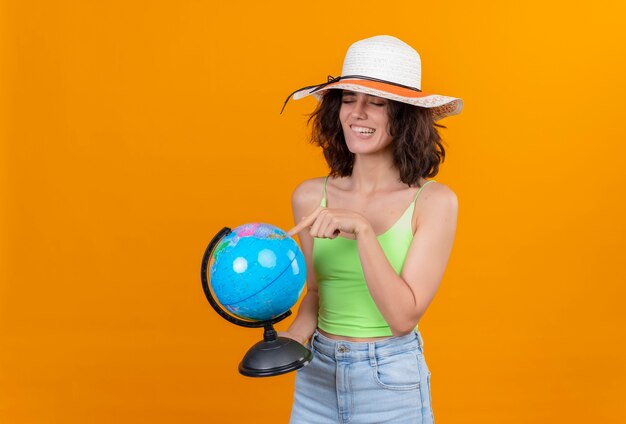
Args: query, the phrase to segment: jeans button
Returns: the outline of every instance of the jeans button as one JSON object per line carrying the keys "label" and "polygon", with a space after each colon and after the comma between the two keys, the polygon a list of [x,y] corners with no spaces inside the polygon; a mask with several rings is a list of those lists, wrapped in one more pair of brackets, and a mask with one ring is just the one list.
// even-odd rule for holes
{"label": "jeans button", "polygon": [[340,353],[344,353],[349,352],[349,348],[344,345],[340,345],[338,348],[338,350]]}

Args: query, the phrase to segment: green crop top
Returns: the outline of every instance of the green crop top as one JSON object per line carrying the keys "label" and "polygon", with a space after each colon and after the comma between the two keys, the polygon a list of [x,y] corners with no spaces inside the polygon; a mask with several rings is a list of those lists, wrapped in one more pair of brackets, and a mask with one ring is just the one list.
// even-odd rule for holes
{"label": "green crop top", "polygon": [[[356,241],[340,236],[333,239],[314,238],[313,253],[313,264],[319,292],[318,328],[332,334],[354,337],[369,337],[392,336],[391,330],[376,306],[370,294],[365,280],[358,253]],[[423,188],[435,180],[429,180],[419,189],[414,199],[398,220],[386,231],[377,238],[387,258],[395,271],[400,274],[413,237],[412,224],[412,217],[416,200]],[[326,207],[326,176],[321,206]]]}

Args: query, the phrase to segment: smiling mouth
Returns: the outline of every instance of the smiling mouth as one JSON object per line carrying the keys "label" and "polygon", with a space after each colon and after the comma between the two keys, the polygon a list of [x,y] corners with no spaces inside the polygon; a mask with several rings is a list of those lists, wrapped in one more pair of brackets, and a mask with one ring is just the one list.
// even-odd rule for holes
{"label": "smiling mouth", "polygon": [[363,135],[370,135],[374,134],[376,130],[371,128],[355,126],[350,126],[351,129],[356,132]]}

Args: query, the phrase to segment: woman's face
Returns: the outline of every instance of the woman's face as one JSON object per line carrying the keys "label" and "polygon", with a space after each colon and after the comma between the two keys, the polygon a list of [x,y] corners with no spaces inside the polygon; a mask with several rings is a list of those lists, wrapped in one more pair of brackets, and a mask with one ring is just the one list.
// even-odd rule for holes
{"label": "woman's face", "polygon": [[361,154],[376,153],[385,149],[391,145],[392,138],[389,133],[388,104],[389,101],[386,99],[361,93],[344,90],[339,114],[347,146],[350,151],[355,154]]}

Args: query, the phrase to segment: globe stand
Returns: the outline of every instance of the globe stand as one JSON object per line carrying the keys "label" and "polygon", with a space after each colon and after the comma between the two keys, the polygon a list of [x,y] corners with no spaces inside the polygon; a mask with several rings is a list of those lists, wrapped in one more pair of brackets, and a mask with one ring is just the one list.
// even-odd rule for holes
{"label": "globe stand", "polygon": [[280,315],[269,320],[257,321],[249,321],[238,318],[225,311],[219,304],[211,292],[207,277],[208,263],[215,247],[221,240],[231,232],[231,228],[225,227],[213,237],[204,254],[201,267],[201,279],[204,292],[207,299],[212,307],[221,317],[234,324],[245,327],[252,328],[264,327],[264,339],[250,348],[239,365],[239,371],[242,375],[252,377],[263,377],[279,375],[300,369],[307,365],[312,359],[311,351],[293,339],[278,336],[273,327],[274,324],[279,322],[292,314],[289,310]]}

